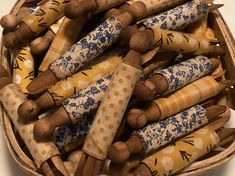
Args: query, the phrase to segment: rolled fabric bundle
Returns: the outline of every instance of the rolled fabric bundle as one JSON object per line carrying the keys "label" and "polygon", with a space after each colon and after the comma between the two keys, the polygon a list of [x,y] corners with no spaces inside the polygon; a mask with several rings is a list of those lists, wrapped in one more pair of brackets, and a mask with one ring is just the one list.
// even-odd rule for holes
{"label": "rolled fabric bundle", "polygon": [[37,36],[51,25],[61,17],[63,16],[64,8],[65,4],[69,2],[70,1],[64,0],[54,0],[52,1],[48,1],[44,4],[31,15],[30,15],[23,19],[23,23],[13,32],[11,32],[7,34],[3,37],[3,41],[4,45],[8,48],[14,48],[25,44],[31,40],[35,36]]}
{"label": "rolled fabric bundle", "polygon": [[208,13],[208,5],[202,0],[193,0],[184,4],[162,13],[156,16],[148,18],[140,23],[143,25],[147,28],[153,28],[155,27],[163,29],[172,29],[172,30],[185,28],[186,26],[199,20],[206,16]]}
{"label": "rolled fabric bundle", "polygon": [[125,3],[130,4],[132,4],[136,2],[141,2],[145,5],[146,9],[145,16],[148,16],[154,13],[160,12],[161,11],[175,6],[184,2],[184,0],[157,0],[159,1],[153,0],[130,0]]}
{"label": "rolled fabric bundle", "polygon": [[40,66],[39,67],[39,71],[42,72],[46,71],[51,63],[57,59],[62,55],[74,44],[78,37],[82,28],[85,23],[86,19],[85,17],[81,17],[77,19],[71,20],[65,17],[57,33],[48,50]]}
{"label": "rolled fabric bundle", "polygon": [[225,112],[227,108],[226,106],[215,105],[205,109],[201,105],[196,105],[177,114],[166,119],[166,120],[151,124],[142,129],[133,132],[132,137],[128,141],[124,142],[117,142],[113,144],[109,151],[109,157],[113,163],[114,162],[120,163],[125,161],[129,158],[131,153],[139,153],[143,152],[146,154],[150,153],[158,149],[163,146],[172,142],[176,139],[181,137],[205,125],[210,121],[213,121],[214,118],[220,114]]}
{"label": "rolled fabric bundle", "polygon": [[80,136],[87,134],[93,121],[93,113],[97,110],[106,91],[112,79],[113,74],[108,74],[108,75],[100,79],[86,88],[82,90],[79,93],[75,94],[63,102],[61,107],[49,118],[41,119],[35,123],[34,130],[34,135],[40,138],[46,138],[51,136],[56,128],[56,127],[67,124],[73,124],[75,125],[62,126],[57,129],[54,134],[55,143],[61,146],[61,142],[64,145],[72,141]]}
{"label": "rolled fabric bundle", "polygon": [[81,159],[78,165],[75,175],[83,175],[88,172],[90,173],[87,169],[89,169],[90,161],[95,162],[94,166],[96,169],[92,169],[92,174],[98,174],[103,162],[106,158],[110,147],[120,125],[127,106],[130,99],[136,82],[140,77],[141,72],[140,70],[141,58],[140,54],[134,51],[129,51],[129,52],[117,69],[114,74],[113,79],[108,88],[99,108],[91,128],[90,129],[83,146],[83,158],[85,157],[87,159]]}
{"label": "rolled fabric bundle", "polygon": [[124,54],[122,50],[112,50],[111,52],[105,53],[98,58],[97,57],[98,63],[92,65],[92,66],[85,69],[65,79],[58,82],[52,86],[43,94],[37,99],[35,101],[29,100],[20,106],[19,111],[20,117],[23,119],[30,119],[37,116],[41,110],[50,108],[56,105],[59,105],[65,100],[74,94],[79,92],[94,82],[100,79],[104,76],[114,71],[122,60]]}
{"label": "rolled fabric bundle", "polygon": [[[34,122],[25,124],[20,121],[18,115],[17,111],[20,104],[26,100],[26,95],[24,94],[19,86],[13,83],[12,84],[10,80],[6,75],[8,74],[2,73],[1,76],[1,85],[0,87],[1,91],[0,96],[0,100],[17,130],[22,138],[28,149],[33,158],[37,168],[42,169],[47,165],[47,160],[53,159],[52,160],[52,163],[53,162],[55,167],[58,167],[58,165],[63,168],[59,168],[60,172],[65,175],[69,175],[67,170],[64,166],[59,156],[60,154],[57,148],[52,142],[48,141],[42,142],[38,141],[34,138],[33,131]],[[2,68],[1,66],[1,71],[6,69]],[[47,175],[49,173],[43,173]],[[53,160],[56,162],[54,164]]]}
{"label": "rolled fabric bundle", "polygon": [[206,76],[180,89],[173,93],[163,97],[157,98],[148,103],[144,106],[140,108],[134,108],[128,112],[127,117],[127,122],[131,127],[136,129],[141,128],[145,126],[147,122],[152,121],[158,121],[162,120],[179,112],[185,109],[195,105],[213,97],[217,95],[222,91],[234,84],[234,81],[225,80],[219,83],[211,76]]}
{"label": "rolled fabric bundle", "polygon": [[50,26],[49,29],[44,36],[40,37],[37,38],[32,41],[30,45],[31,52],[36,55],[39,55],[46,51],[50,45],[58,31],[61,25],[64,18],[63,16],[62,18],[61,18],[55,23]]}
{"label": "rolled fabric bundle", "polygon": [[156,173],[160,176],[171,175],[182,169],[199,158],[205,155],[211,151],[219,145],[220,139],[217,133],[213,130],[208,127],[205,127],[177,141],[173,144],[153,154],[141,161],[142,164],[134,171],[134,175],[140,175],[144,173],[148,176]]}
{"label": "rolled fabric bundle", "polygon": [[[152,48],[158,47],[163,50],[170,51],[174,51],[179,53],[197,55],[215,56],[222,55],[226,52],[225,51],[221,46],[217,46],[214,42],[204,37],[193,35],[187,33],[174,31],[170,30],[162,29],[155,27],[156,28],[147,29],[143,31],[138,32],[133,35],[130,41],[130,48],[143,52],[148,50]],[[149,38],[143,42],[142,38]]]}
{"label": "rolled fabric bundle", "polygon": [[22,47],[19,52],[16,56],[14,60],[12,65],[13,71],[12,75],[13,79],[13,83],[17,84],[26,95],[28,92],[26,88],[34,78],[34,59],[30,51],[30,48],[28,47]]}
{"label": "rolled fabric bundle", "polygon": [[214,69],[218,67],[219,63],[219,61],[215,59],[211,59],[211,60],[204,56],[198,56],[194,58],[193,58],[167,68],[156,72],[148,79],[144,81],[141,81],[136,84],[135,90],[135,94],[139,99],[144,100],[148,100],[152,99],[158,95],[165,95],[170,93],[191,83],[198,79],[207,75],[213,71]]}
{"label": "rolled fabric bundle", "polygon": [[123,27],[123,23],[119,19],[125,20],[124,17],[128,14],[124,14],[117,17],[111,17],[105,21],[101,24],[95,29],[75,44],[63,55],[50,64],[49,68],[43,73],[38,76],[28,87],[29,92],[34,95],[43,92],[49,86],[53,85],[59,80],[63,79],[75,73],[82,67],[89,63],[93,60],[99,55],[107,49],[115,42],[116,42],[118,38]]}

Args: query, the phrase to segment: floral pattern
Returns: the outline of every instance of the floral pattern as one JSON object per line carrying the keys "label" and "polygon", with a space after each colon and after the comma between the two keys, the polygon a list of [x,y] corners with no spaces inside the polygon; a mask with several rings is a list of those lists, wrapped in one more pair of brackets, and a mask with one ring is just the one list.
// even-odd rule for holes
{"label": "floral pattern", "polygon": [[167,94],[176,90],[200,78],[210,73],[213,69],[213,65],[209,59],[207,57],[203,56],[198,56],[196,57],[191,59],[172,66],[162,70],[156,72],[153,74],[159,74],[165,77],[168,82],[168,89],[165,94]]}
{"label": "floral pattern", "polygon": [[183,138],[169,146],[153,154],[146,158],[142,161],[150,170],[152,174],[152,175],[159,176],[166,176],[173,175],[180,170],[181,170],[198,159],[199,158],[205,155],[211,151],[218,146],[219,142],[219,138],[215,131],[209,128],[203,128]]}
{"label": "floral pattern", "polygon": [[89,114],[86,115],[86,118],[81,119],[79,122],[79,123],[68,125],[61,126],[56,129],[53,136],[53,141],[55,144],[59,149],[63,147],[72,142],[80,137],[85,135],[88,133],[93,121],[94,117],[94,116],[96,113],[96,111],[94,111]]}
{"label": "floral pattern", "polygon": [[163,29],[182,29],[184,28],[191,23],[193,23],[199,20],[207,15],[208,8],[206,3],[201,0],[195,0],[189,2],[185,4],[172,9],[161,14],[153,17],[151,17],[143,21],[142,24],[147,28],[157,27]]}
{"label": "floral pattern", "polygon": [[71,47],[65,54],[58,59],[53,62],[49,67],[53,71],[57,78],[62,79],[73,74],[78,71],[78,69],[87,64],[94,59],[115,42],[116,42],[123,27],[122,23],[115,17],[114,16],[109,18],[105,21],[93,31],[83,38],[78,42]]}
{"label": "floral pattern", "polygon": [[148,153],[157,149],[162,146],[167,144],[180,137],[189,133],[202,126],[208,122],[208,120],[206,116],[206,111],[202,106],[198,105],[195,106],[189,109],[183,111],[163,121],[149,125],[143,129],[133,132],[133,136],[134,135],[138,136],[141,140],[145,150],[145,153]]}
{"label": "floral pattern", "polygon": [[98,108],[105,93],[112,79],[112,74],[110,74],[92,84],[88,87],[84,89],[79,93],[75,94],[71,97],[62,103],[62,104],[69,115],[69,116],[73,122],[73,123],[77,123],[81,121],[81,119],[87,118],[86,117],[86,116]]}
{"label": "floral pattern", "polygon": [[34,60],[33,56],[30,51],[30,48],[28,47],[22,47],[24,48],[20,48],[19,52],[16,56],[12,64],[13,69],[13,73],[12,75],[13,79],[13,83],[19,85],[23,92],[27,94],[28,92],[28,90],[26,88],[31,82],[34,78]]}

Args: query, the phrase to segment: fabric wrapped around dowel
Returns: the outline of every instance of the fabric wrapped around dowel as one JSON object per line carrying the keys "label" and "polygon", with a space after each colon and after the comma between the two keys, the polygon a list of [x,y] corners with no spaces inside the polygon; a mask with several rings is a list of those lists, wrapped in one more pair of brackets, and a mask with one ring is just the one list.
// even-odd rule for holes
{"label": "fabric wrapped around dowel", "polygon": [[0,96],[0,100],[5,108],[12,121],[19,133],[25,143],[35,162],[37,167],[40,168],[43,163],[52,157],[56,155],[59,155],[59,152],[56,146],[51,142],[39,142],[34,139],[33,133],[33,129],[34,123],[32,123],[24,124],[23,122],[19,121],[18,112],[18,108],[20,104],[24,102],[26,98],[25,94],[21,91],[20,87],[14,84],[9,84],[1,89]]}

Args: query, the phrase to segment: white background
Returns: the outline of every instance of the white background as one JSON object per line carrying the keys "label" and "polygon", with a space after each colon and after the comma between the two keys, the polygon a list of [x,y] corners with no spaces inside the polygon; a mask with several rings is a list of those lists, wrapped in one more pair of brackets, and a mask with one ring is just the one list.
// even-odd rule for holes
{"label": "white background", "polygon": [[[26,174],[17,166],[12,158],[9,153],[6,147],[2,134],[2,130],[0,127],[0,175],[7,176],[25,176]],[[220,9],[221,12],[230,28],[230,29],[234,36],[235,36],[235,0],[215,0],[216,3],[222,3],[226,5]],[[203,176],[233,176],[234,174],[235,163],[235,159],[234,159],[227,164],[215,170],[210,172]],[[17,0],[0,0],[0,17],[8,13],[9,13],[9,11],[13,6],[16,1]],[[232,118],[230,122],[229,121],[229,126],[235,127],[235,112],[233,112]],[[0,33],[2,30],[0,26],[0,28]]]}

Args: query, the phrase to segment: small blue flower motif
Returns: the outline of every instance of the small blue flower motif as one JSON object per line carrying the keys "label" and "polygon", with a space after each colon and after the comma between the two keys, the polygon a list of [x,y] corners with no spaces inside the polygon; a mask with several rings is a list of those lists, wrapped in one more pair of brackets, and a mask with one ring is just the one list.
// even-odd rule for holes
{"label": "small blue flower motif", "polygon": [[109,86],[103,85],[102,85],[98,88],[102,90],[102,91],[106,91],[108,87]]}
{"label": "small blue flower motif", "polygon": [[100,91],[95,87],[91,87],[90,90],[91,90],[91,94],[98,94]]}
{"label": "small blue flower motif", "polygon": [[166,21],[162,23],[160,27],[162,29],[167,29],[167,22]]}

